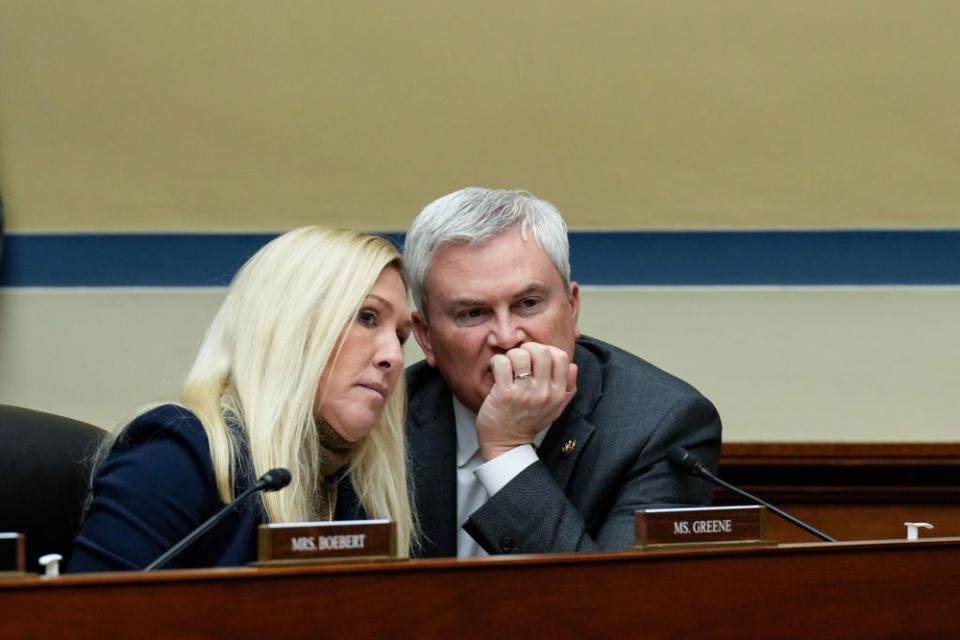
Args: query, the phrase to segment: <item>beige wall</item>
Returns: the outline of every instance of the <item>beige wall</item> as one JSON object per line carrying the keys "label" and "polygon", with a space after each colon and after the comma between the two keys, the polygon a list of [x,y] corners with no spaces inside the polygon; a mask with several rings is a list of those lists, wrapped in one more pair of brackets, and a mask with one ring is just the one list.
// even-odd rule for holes
{"label": "beige wall", "polygon": [[952,0],[809,0],[802,2],[613,0],[596,3],[533,0],[370,2],[223,0],[111,0],[79,2],[0,0],[0,190],[7,204],[8,227],[15,230],[134,229],[283,229],[315,221],[384,230],[405,228],[415,211],[435,196],[468,184],[525,187],[558,203],[574,228],[956,227],[960,197],[960,37],[960,4]]}
{"label": "beige wall", "polygon": [[[960,319],[960,287],[839,289],[787,288],[582,288],[582,331],[609,340],[688,380],[715,402],[725,423],[725,441],[960,441],[960,341],[956,337]],[[60,412],[105,426],[115,425],[141,404],[174,398],[205,328],[222,299],[222,290],[20,290],[0,291],[0,402]],[[412,343],[408,363],[423,357]]]}

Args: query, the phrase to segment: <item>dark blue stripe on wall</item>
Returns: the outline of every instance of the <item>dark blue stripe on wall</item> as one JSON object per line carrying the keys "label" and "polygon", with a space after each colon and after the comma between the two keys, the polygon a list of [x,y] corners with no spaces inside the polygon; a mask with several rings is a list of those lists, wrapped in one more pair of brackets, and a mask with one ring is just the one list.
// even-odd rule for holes
{"label": "dark blue stripe on wall", "polygon": [[575,279],[584,284],[622,285],[881,285],[886,284],[931,285],[960,284],[960,230],[913,231],[861,230],[835,231],[729,231],[581,233],[571,235],[571,261]]}
{"label": "dark blue stripe on wall", "polygon": [[[960,230],[844,230],[838,231],[688,231],[570,232],[573,276],[583,285],[960,285]],[[7,237],[4,249],[0,285],[9,287],[196,286],[221,286],[227,284],[239,266],[276,234],[14,234]],[[396,243],[402,242],[402,234],[384,234]]]}
{"label": "dark blue stripe on wall", "polygon": [[88,286],[225,286],[243,263],[276,234],[108,234],[12,234],[7,237],[0,280],[4,286],[63,287]]}

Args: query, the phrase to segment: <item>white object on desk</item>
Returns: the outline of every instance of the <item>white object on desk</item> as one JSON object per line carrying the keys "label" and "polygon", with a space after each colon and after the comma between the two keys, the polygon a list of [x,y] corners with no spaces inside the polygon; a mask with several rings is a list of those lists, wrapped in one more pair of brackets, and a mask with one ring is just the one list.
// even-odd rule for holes
{"label": "white object on desk", "polygon": [[905,522],[904,524],[907,528],[907,540],[915,540],[919,539],[918,531],[920,527],[927,529],[931,529],[935,527],[932,524],[924,522]]}
{"label": "white object on desk", "polygon": [[44,567],[44,576],[49,577],[59,576],[59,564],[62,559],[62,554],[52,553],[40,557],[38,560],[39,564]]}

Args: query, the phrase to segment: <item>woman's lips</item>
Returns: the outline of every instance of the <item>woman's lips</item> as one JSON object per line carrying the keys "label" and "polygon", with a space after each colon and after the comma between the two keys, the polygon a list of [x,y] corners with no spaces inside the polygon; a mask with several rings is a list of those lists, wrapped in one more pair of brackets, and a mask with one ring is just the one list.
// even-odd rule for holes
{"label": "woman's lips", "polygon": [[375,383],[362,383],[358,386],[360,386],[373,391],[379,394],[382,398],[386,398],[388,391],[387,387],[381,384]]}

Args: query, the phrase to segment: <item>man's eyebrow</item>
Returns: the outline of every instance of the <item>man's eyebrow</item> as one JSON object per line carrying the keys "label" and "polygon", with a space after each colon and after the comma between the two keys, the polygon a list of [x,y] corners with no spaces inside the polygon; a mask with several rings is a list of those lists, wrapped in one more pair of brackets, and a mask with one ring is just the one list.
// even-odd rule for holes
{"label": "man's eyebrow", "polygon": [[[519,300],[533,294],[537,294],[544,295],[549,293],[549,287],[538,283],[534,283],[513,294],[511,300]],[[488,305],[486,301],[477,299],[467,298],[458,298],[449,300],[448,307],[476,307]]]}
{"label": "man's eyebrow", "polygon": [[537,283],[528,286],[514,295],[513,298],[515,300],[523,298],[532,294],[545,294],[549,293],[549,288],[544,285]]}
{"label": "man's eyebrow", "polygon": [[486,304],[486,302],[477,299],[465,298],[457,298],[449,301],[449,306],[454,307],[471,307],[482,306]]}

